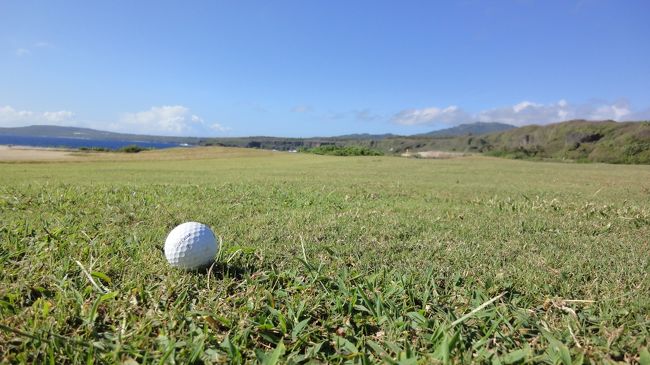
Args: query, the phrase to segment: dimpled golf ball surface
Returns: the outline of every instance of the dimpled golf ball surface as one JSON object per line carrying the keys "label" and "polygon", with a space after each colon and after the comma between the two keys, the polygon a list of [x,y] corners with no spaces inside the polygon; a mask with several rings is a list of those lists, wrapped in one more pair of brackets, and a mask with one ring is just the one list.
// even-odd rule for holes
{"label": "dimpled golf ball surface", "polygon": [[196,222],[186,222],[175,227],[169,234],[166,239],[164,249],[166,257],[171,266],[189,270],[206,266],[213,261],[218,249],[218,245],[213,232],[207,225]]}

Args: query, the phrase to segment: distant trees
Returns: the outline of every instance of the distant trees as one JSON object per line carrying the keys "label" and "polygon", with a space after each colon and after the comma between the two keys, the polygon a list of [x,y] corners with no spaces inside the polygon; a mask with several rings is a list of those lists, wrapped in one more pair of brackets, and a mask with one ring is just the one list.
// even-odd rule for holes
{"label": "distant trees", "polygon": [[135,145],[130,145],[122,147],[116,150],[117,152],[132,153],[137,153],[143,151],[150,150],[150,148],[143,147],[133,144]]}
{"label": "distant trees", "polygon": [[383,155],[383,152],[372,149],[366,147],[358,146],[346,146],[326,145],[312,148],[301,148],[297,151],[304,153],[309,153],[323,155],[348,156],[379,156]]}
{"label": "distant trees", "polygon": [[132,153],[137,153],[143,151],[150,150],[153,148],[146,147],[142,147],[135,144],[130,145],[115,149],[104,147],[89,147],[83,146],[78,148],[79,151],[90,152],[111,152]]}

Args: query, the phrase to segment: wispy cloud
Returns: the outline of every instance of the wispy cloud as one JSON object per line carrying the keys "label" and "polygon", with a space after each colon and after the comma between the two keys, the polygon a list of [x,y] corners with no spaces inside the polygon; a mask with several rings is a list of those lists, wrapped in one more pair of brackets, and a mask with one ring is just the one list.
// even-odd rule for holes
{"label": "wispy cloud", "polygon": [[396,123],[404,125],[416,125],[439,124],[447,124],[452,125],[461,123],[469,119],[469,115],[460,108],[454,105],[443,108],[433,107],[418,109],[410,109],[401,111],[394,116],[392,120]]}
{"label": "wispy cloud", "polygon": [[109,128],[122,132],[165,135],[203,135],[212,134],[215,132],[225,132],[231,129],[218,123],[207,124],[199,115],[191,113],[190,109],[184,106],[178,105],[170,106],[156,106],[144,111],[123,114],[118,122],[110,124]]}
{"label": "wispy cloud", "polygon": [[307,113],[313,111],[313,109],[311,106],[307,105],[298,105],[291,108],[291,112],[296,113]]}
{"label": "wispy cloud", "polygon": [[650,121],[650,108],[648,108],[643,110],[637,111],[632,113],[626,117],[626,120],[637,121],[642,121],[640,120],[646,121]]}
{"label": "wispy cloud", "polygon": [[217,132],[219,132],[223,133],[228,132],[232,130],[232,128],[221,125],[223,124],[218,123],[214,123],[210,125],[210,127],[211,129]]}
{"label": "wispy cloud", "polygon": [[368,122],[370,122],[378,120],[382,118],[381,116],[375,113],[370,109],[365,108],[367,109],[354,110],[352,113],[355,119],[359,121]]}
{"label": "wispy cloud", "polygon": [[619,121],[628,120],[643,119],[645,114],[633,112],[630,106],[626,101],[610,102],[601,102],[595,101],[579,104],[572,104],[564,100],[546,104],[524,100],[514,105],[483,110],[476,113],[469,113],[457,106],[439,107],[433,107],[418,109],[410,109],[401,111],[392,118],[393,122],[404,125],[454,125],[479,121],[484,122],[495,122],[506,123],[518,126],[532,124],[537,124],[541,125],[575,119],[600,120],[615,120]]}
{"label": "wispy cloud", "polygon": [[34,42],[34,47],[39,48],[55,48],[54,44],[44,41],[40,41],[35,43]]}
{"label": "wispy cloud", "polygon": [[32,53],[37,51],[40,49],[53,49],[56,47],[52,43],[44,41],[34,42],[31,46],[25,46],[15,49],[14,54],[19,57],[23,57],[31,55]]}
{"label": "wispy cloud", "polygon": [[44,124],[67,125],[74,121],[74,113],[66,110],[54,111],[47,111],[43,112],[27,110],[18,110],[8,105],[0,106],[0,126],[7,127],[12,127],[23,126],[33,124]]}
{"label": "wispy cloud", "polygon": [[370,122],[382,120],[386,120],[386,116],[380,114],[369,108],[365,108],[361,109],[355,109],[344,111],[334,111],[332,110],[318,114],[318,117],[323,120],[332,121],[346,119],[351,121],[362,122]]}

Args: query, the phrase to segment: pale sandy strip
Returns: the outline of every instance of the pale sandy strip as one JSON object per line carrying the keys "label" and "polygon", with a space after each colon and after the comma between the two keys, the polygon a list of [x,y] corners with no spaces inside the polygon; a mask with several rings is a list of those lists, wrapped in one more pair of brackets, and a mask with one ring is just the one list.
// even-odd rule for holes
{"label": "pale sandy strip", "polygon": [[0,145],[0,161],[50,161],[75,159],[70,153],[70,150],[46,148],[19,146],[14,146]]}

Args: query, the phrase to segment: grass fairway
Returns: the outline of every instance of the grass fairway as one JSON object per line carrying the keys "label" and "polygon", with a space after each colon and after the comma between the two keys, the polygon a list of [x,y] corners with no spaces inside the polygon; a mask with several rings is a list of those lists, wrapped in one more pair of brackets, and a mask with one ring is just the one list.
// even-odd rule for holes
{"label": "grass fairway", "polygon": [[[338,157],[209,148],[148,152],[111,159],[108,154],[81,155],[75,162],[0,164],[0,362],[23,363],[202,363],[225,362],[306,363],[426,363],[473,362],[516,363],[649,362],[650,314],[650,166],[542,163],[475,157],[446,160],[428,160],[387,157]],[[161,249],[165,238],[173,226],[191,219],[209,224],[224,241],[217,264],[208,272],[184,272],[168,267]]]}

